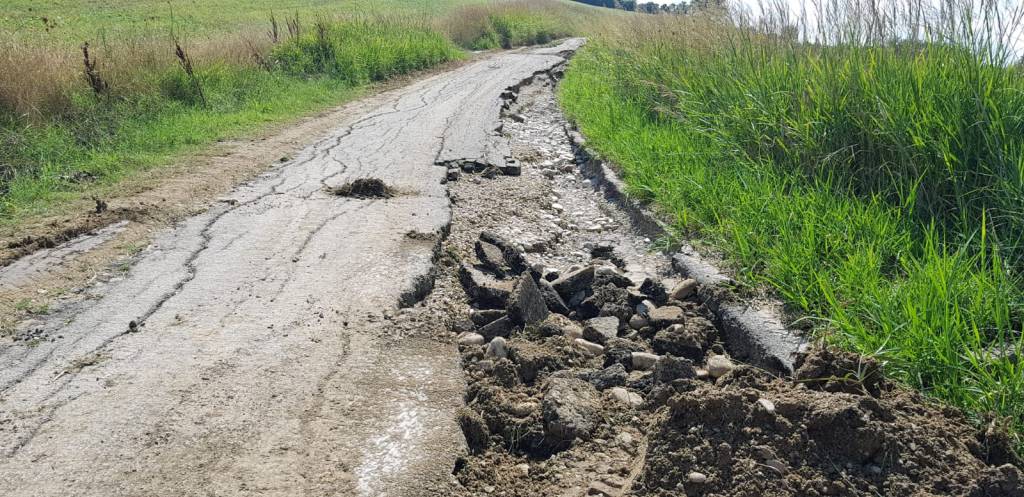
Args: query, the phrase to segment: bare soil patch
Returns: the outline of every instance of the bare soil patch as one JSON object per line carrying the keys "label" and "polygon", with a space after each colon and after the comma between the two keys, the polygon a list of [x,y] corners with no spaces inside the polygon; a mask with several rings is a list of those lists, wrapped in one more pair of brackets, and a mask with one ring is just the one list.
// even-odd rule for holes
{"label": "bare soil patch", "polygon": [[336,187],[330,187],[326,190],[333,195],[343,197],[347,197],[360,199],[379,198],[389,198],[395,195],[394,190],[388,186],[381,180],[377,178],[360,178]]}

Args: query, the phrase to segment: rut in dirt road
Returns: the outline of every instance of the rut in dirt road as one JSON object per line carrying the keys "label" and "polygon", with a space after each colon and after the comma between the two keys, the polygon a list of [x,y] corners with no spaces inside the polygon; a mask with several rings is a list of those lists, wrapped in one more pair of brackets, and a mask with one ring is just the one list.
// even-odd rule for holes
{"label": "rut in dirt road", "polygon": [[[8,496],[81,495],[420,495],[442,492],[463,442],[454,414],[462,402],[463,380],[455,347],[431,340],[408,340],[385,346],[386,321],[400,301],[408,302],[429,289],[436,250],[452,218],[441,163],[460,162],[502,166],[510,145],[498,132],[502,92],[535,74],[559,66],[581,41],[573,39],[557,47],[502,53],[361,102],[351,120],[289,162],[234,191],[232,199],[160,235],[125,276],[86,290],[87,297],[51,315],[32,333],[43,340],[2,344],[0,359],[0,494]],[[379,180],[389,194],[337,195],[338,189],[369,178]]]}

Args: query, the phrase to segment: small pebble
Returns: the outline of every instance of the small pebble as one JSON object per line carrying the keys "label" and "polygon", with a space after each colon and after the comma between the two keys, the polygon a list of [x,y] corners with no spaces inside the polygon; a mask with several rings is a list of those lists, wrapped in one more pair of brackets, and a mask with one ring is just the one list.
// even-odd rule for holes
{"label": "small pebble", "polygon": [[775,404],[771,400],[762,398],[757,401],[758,406],[766,412],[771,413],[775,413]]}
{"label": "small pebble", "polygon": [[526,463],[522,463],[515,466],[516,471],[522,476],[525,477],[529,475],[530,465]]}
{"label": "small pebble", "polygon": [[732,371],[735,367],[732,361],[727,357],[723,355],[712,355],[707,362],[707,369],[710,376],[714,378],[718,378]]}
{"label": "small pebble", "polygon": [[460,345],[475,346],[483,345],[485,342],[485,338],[481,335],[477,333],[471,332],[467,332],[459,335],[458,342]]}
{"label": "small pebble", "polygon": [[488,357],[503,358],[507,357],[508,353],[506,340],[502,337],[494,337],[488,345],[485,355]]}
{"label": "small pebble", "polygon": [[631,358],[633,369],[642,370],[651,370],[660,357],[654,354],[643,352],[631,352]]}
{"label": "small pebble", "polygon": [[581,338],[576,338],[574,341],[576,345],[583,349],[583,350],[591,355],[597,356],[598,355],[602,355],[604,351],[604,347],[598,344],[585,340]]}

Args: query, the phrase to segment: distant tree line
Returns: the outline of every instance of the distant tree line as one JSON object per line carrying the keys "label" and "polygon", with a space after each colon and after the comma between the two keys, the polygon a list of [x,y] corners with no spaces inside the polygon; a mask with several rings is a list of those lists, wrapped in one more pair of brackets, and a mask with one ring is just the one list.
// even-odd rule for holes
{"label": "distant tree line", "polygon": [[575,1],[591,5],[652,14],[663,13],[684,14],[694,11],[704,9],[710,7],[719,7],[724,4],[724,0],[692,0],[688,2],[684,1],[674,4],[660,4],[653,2],[639,2],[636,0],[575,0]]}

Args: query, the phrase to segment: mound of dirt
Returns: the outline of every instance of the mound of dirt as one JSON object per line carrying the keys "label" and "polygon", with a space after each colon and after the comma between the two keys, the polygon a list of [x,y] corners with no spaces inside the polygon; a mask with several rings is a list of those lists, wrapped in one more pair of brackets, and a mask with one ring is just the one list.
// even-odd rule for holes
{"label": "mound of dirt", "polygon": [[378,198],[389,198],[394,196],[394,191],[381,180],[376,178],[361,178],[337,187],[332,187],[328,189],[330,193],[337,196],[361,199]]}
{"label": "mound of dirt", "polygon": [[797,372],[798,382],[788,381],[749,367],[739,367],[713,383],[687,380],[673,384],[678,393],[669,399],[652,434],[638,495],[739,496],[791,496],[948,495],[978,497],[1024,496],[1021,472],[1012,465],[993,467],[980,457],[986,452],[975,431],[955,410],[929,406],[920,395],[884,384],[875,364],[856,356],[824,349],[813,352]]}

